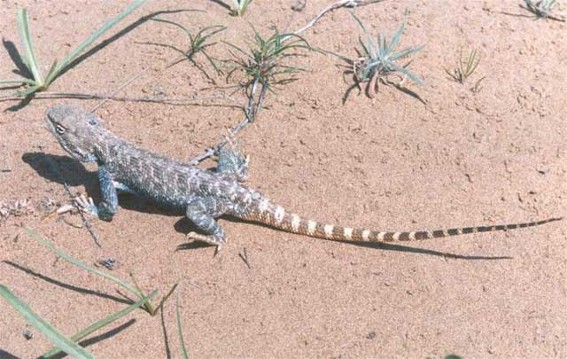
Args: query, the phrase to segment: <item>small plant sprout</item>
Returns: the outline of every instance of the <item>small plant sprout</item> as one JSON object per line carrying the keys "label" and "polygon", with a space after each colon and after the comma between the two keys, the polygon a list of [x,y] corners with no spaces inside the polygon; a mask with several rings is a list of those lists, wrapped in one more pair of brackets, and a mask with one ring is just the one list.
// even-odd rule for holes
{"label": "small plant sprout", "polygon": [[551,15],[552,10],[557,3],[557,0],[541,0],[534,2],[531,0],[524,0],[525,6],[526,7],[522,6],[522,7],[533,13],[537,18],[548,18],[554,20],[561,21],[565,21],[564,18]]}
{"label": "small plant sprout", "polygon": [[243,16],[247,10],[252,0],[232,0],[233,5],[231,8],[230,15],[235,16]]}
{"label": "small plant sprout", "polygon": [[209,77],[202,67],[197,63],[195,62],[194,57],[199,53],[203,54],[207,60],[219,75],[221,71],[213,59],[206,50],[207,48],[216,44],[215,42],[210,42],[211,38],[220,32],[224,31],[226,27],[218,25],[209,26],[199,29],[194,35],[189,29],[178,23],[169,20],[156,18],[155,21],[161,22],[173,25],[182,30],[187,36],[189,43],[189,48],[185,51],[179,49],[171,45],[151,43],[155,45],[167,47],[172,49],[183,55],[183,58],[174,61],[166,67],[168,68],[173,66],[186,59],[190,61],[195,66],[208,77]]}
{"label": "small plant sprout", "polygon": [[[227,76],[228,81],[236,71],[240,70],[245,74],[246,78],[240,85],[246,89],[249,101],[246,109],[248,121],[253,122],[255,115],[261,107],[266,92],[274,86],[288,83],[295,80],[293,74],[303,71],[303,69],[283,64],[284,59],[301,55],[295,50],[302,49],[311,50],[309,45],[305,39],[298,35],[290,33],[280,34],[276,28],[272,36],[266,39],[261,36],[258,32],[254,30],[254,44],[246,51],[230,43],[225,43],[245,57],[243,58],[228,61],[236,64],[229,72]],[[257,101],[255,99],[256,90],[259,83],[261,86],[261,91]]]}
{"label": "small plant sprout", "polygon": [[19,79],[12,79],[0,80],[0,86],[26,86],[23,90],[17,91],[16,96],[26,98],[38,92],[47,90],[51,83],[68,70],[84,51],[94,42],[98,39],[106,32],[125,17],[142,5],[147,0],[136,0],[115,17],[104,24],[101,28],[96,31],[59,62],[55,60],[50,67],[46,75],[42,74],[35,50],[29,25],[28,15],[26,9],[18,9],[17,14],[17,22],[21,41],[24,51],[21,57],[24,67],[21,71],[23,77]]}
{"label": "small plant sprout", "polygon": [[422,84],[422,80],[416,75],[407,69],[411,61],[401,65],[397,62],[421,50],[423,46],[411,48],[407,48],[400,51],[394,51],[400,41],[405,25],[405,20],[397,30],[389,42],[381,33],[376,39],[372,37],[360,19],[353,15],[364,33],[365,39],[359,36],[359,43],[362,48],[356,50],[359,56],[356,60],[344,56],[336,55],[347,62],[350,68],[345,73],[353,75],[355,83],[352,87],[347,90],[347,95],[355,87],[361,88],[361,83],[367,83],[366,88],[366,92],[369,97],[373,98],[378,90],[379,81],[388,84],[385,79],[389,75],[396,73],[402,74],[418,85]]}
{"label": "small plant sprout", "polygon": [[[469,54],[467,58],[463,57],[462,49],[461,51],[457,67],[451,71],[447,69],[445,69],[446,72],[452,80],[461,84],[464,84],[469,77],[475,72],[481,60],[481,57],[476,49],[472,49]],[[473,88],[479,89],[479,83],[486,77],[482,77],[475,85]]]}

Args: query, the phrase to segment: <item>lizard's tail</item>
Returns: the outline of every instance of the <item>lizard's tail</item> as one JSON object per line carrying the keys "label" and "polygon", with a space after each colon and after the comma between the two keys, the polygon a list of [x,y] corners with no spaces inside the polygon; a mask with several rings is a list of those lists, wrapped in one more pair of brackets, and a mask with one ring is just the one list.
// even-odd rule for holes
{"label": "lizard's tail", "polygon": [[552,218],[536,221],[521,223],[484,226],[443,229],[416,231],[408,231],[394,232],[380,231],[347,227],[321,223],[313,220],[305,219],[296,214],[286,212],[283,207],[274,205],[265,200],[253,210],[248,212],[242,219],[259,222],[288,232],[305,235],[312,237],[334,240],[345,241],[384,242],[409,241],[447,237],[480,232],[503,231],[537,226],[556,221],[562,220],[562,217]]}

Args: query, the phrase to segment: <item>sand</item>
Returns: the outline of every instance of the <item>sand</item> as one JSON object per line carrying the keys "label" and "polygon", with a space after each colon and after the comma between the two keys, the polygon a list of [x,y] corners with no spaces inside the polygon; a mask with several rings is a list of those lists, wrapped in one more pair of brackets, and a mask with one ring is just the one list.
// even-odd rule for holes
{"label": "sand", "polygon": [[[220,220],[230,240],[218,256],[210,246],[183,246],[191,226],[182,215],[155,207],[151,202],[129,196],[121,197],[121,209],[112,222],[91,220],[102,246],[98,248],[76,214],[52,215],[54,210],[70,202],[61,175],[74,194],[83,193],[100,200],[94,165],[72,161],[46,129],[42,116],[48,107],[65,102],[91,109],[99,100],[35,99],[18,110],[10,110],[18,101],[1,101],[0,128],[0,199],[5,207],[26,199],[30,202],[0,221],[0,275],[2,283],[65,334],[72,334],[124,306],[115,284],[72,266],[34,242],[22,229],[29,226],[68,253],[90,265],[111,256],[117,263],[111,274],[127,280],[131,272],[144,290],[158,289],[161,295],[180,282],[178,293],[185,340],[191,357],[385,357],[440,358],[453,353],[468,358],[563,358],[567,356],[566,250],[567,225],[565,221],[523,230],[473,235],[399,245],[365,246],[308,238],[225,218]],[[338,58],[311,52],[289,63],[306,69],[296,80],[268,94],[257,121],[243,130],[238,138],[241,150],[252,157],[248,184],[299,214],[330,222],[388,230],[406,230],[529,221],[567,214],[566,23],[510,15],[529,14],[514,1],[388,1],[354,10],[372,33],[392,34],[410,11],[400,48],[425,45],[408,68],[425,80],[421,87],[406,79],[403,84],[421,97],[421,101],[391,86],[382,86],[373,100],[354,90],[343,105],[342,99],[351,82]],[[231,96],[212,103],[242,105],[246,98],[231,86],[239,80],[217,75],[201,54],[194,59],[216,83],[187,61],[165,71],[163,67],[179,56],[170,48],[148,44],[159,43],[187,49],[187,38],[178,28],[153,21],[144,21],[76,65],[51,85],[51,92],[111,93],[136,74],[144,73],[116,96],[180,99]],[[171,104],[108,101],[95,111],[112,131],[138,145],[180,160],[189,160],[216,142],[243,117],[240,109],[226,106],[175,106]],[[158,11],[191,8],[206,11],[165,13],[158,16],[179,22],[192,30],[215,24],[228,26],[209,53],[220,60],[233,57],[221,39],[244,47],[252,35],[251,22],[260,34],[300,28],[330,1],[308,1],[301,12],[290,9],[296,1],[254,1],[244,18],[231,17],[218,1],[154,1],[143,6],[112,31],[113,35],[142,17]],[[0,7],[0,32],[4,40],[19,44],[16,21],[16,6],[27,6],[38,55],[44,71],[129,2],[66,1],[3,1]],[[175,319],[175,300],[168,300],[162,313],[152,317],[140,309],[95,335],[86,348],[99,358],[142,358],[181,357]],[[0,300],[0,358],[34,358],[51,347],[46,338],[22,319],[4,300]],[[312,46],[354,57],[360,30],[347,9],[331,12],[303,36]],[[444,70],[454,68],[461,50],[479,49],[483,60],[465,85],[450,80]],[[0,53],[0,78],[15,77],[13,63],[4,47]],[[469,89],[484,75],[479,92]],[[556,11],[565,13],[564,3]]]}

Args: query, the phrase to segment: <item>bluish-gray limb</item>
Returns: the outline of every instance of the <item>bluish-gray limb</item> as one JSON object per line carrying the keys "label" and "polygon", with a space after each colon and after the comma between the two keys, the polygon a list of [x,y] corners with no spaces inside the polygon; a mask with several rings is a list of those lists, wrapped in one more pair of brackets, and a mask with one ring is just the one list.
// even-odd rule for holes
{"label": "bluish-gray limb", "polygon": [[249,158],[248,156],[243,156],[237,151],[229,149],[224,147],[219,151],[218,158],[218,163],[216,169],[218,173],[224,174],[236,179],[240,182],[244,182],[248,178]]}
{"label": "bluish-gray limb", "polygon": [[188,218],[197,228],[202,234],[191,232],[186,236],[189,239],[200,241],[217,246],[218,251],[226,241],[226,236],[224,231],[215,219],[230,210],[230,202],[224,199],[220,199],[209,196],[206,197],[195,197],[190,200],[187,206],[186,213]]}
{"label": "bluish-gray limb", "polygon": [[109,221],[117,213],[118,209],[118,199],[117,190],[110,174],[104,165],[100,165],[98,169],[98,176],[102,198],[101,202],[96,208],[94,212],[100,219]]}

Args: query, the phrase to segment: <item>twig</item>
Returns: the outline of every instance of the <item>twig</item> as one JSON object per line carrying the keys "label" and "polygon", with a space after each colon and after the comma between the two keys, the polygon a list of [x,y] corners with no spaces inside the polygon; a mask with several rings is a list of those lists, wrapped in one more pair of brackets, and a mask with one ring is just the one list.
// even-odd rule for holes
{"label": "twig", "polygon": [[[81,217],[84,225],[98,247],[102,247],[99,241],[98,237],[94,231],[92,224],[88,219],[81,209],[79,208],[78,204],[73,201],[73,205],[77,210]],[[58,175],[59,179],[62,183],[66,191],[72,200],[75,197],[64,179],[58,166],[52,158],[46,157],[47,162],[53,172]]]}
{"label": "twig", "polygon": [[303,27],[293,33],[294,35],[298,35],[310,28],[314,26],[326,13],[337,9],[343,7],[351,7],[362,6],[380,2],[385,0],[339,0],[334,3],[326,7],[322,10],[314,17]]}
{"label": "twig", "polygon": [[259,110],[260,110],[268,88],[266,84],[262,84],[261,91],[257,103],[255,100],[255,94],[257,90],[257,86],[260,79],[256,77],[251,87],[250,93],[247,95],[248,101],[244,110],[245,114],[245,118],[238,124],[230,130],[229,137],[224,136],[215,146],[207,148],[201,154],[196,156],[192,160],[188,161],[190,165],[195,165],[211,157],[216,154],[229,142],[229,138],[235,138],[238,133],[248,124],[254,121]]}
{"label": "twig", "polygon": [[109,101],[110,97],[114,96],[123,89],[132,83],[137,79],[144,74],[145,71],[137,73],[129,79],[124,83],[117,88],[116,90],[109,94],[107,98],[106,98],[101,101],[90,110],[90,112],[94,113],[98,108],[104,104]]}
{"label": "twig", "polygon": [[[75,93],[42,92],[35,95],[34,99],[58,99],[62,98],[79,99],[94,99],[109,100],[127,102],[139,102],[154,103],[167,104],[175,106],[213,106],[220,107],[241,108],[241,106],[230,104],[215,104],[203,103],[206,101],[217,100],[221,99],[228,100],[235,103],[235,100],[229,97],[223,96],[218,96],[200,97],[192,99],[184,98],[162,99],[151,97],[117,97],[103,94]],[[22,98],[17,96],[10,95],[8,96],[0,97],[0,102],[18,100],[22,100]]]}

